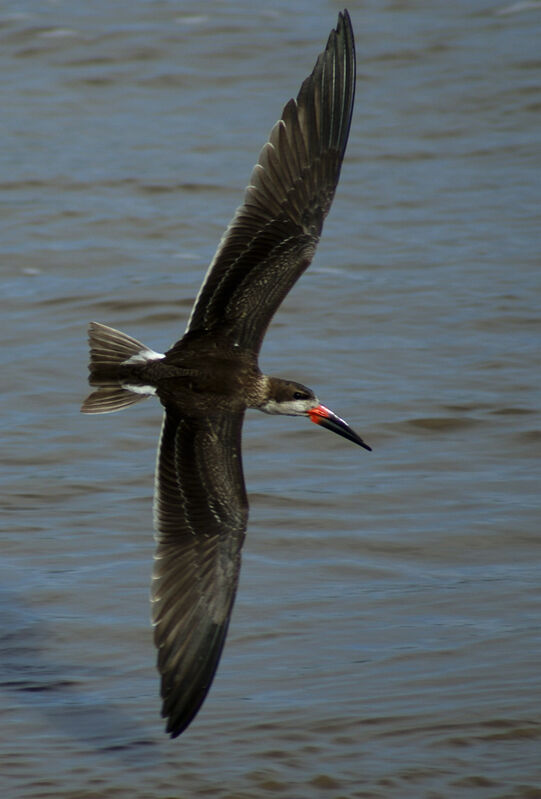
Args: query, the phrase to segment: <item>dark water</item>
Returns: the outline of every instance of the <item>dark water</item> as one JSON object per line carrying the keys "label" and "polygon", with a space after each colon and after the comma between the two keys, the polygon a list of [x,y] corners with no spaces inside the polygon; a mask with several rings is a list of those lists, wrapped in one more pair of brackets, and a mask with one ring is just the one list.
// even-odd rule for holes
{"label": "dark water", "polygon": [[0,10],[2,379],[2,561],[0,603],[0,784],[3,796],[31,799],[251,797],[458,797],[541,797],[540,399],[541,387],[540,304],[541,4],[533,2],[350,2],[359,58],[356,113],[341,183],[314,265],[287,300],[268,334],[261,363],[266,371],[306,382],[374,446],[371,455],[300,420],[249,415],[244,433],[245,464],[252,511],[238,599],[218,677],[199,717],[181,738],[171,743],[162,730],[147,606],[152,554],[151,497],[160,408],[152,401],[110,417],[83,417],[77,410],[86,390],[86,324],[91,319],[118,326],[162,352],[183,330],[192,299],[269,129],[314,63],[340,7],[332,2],[80,2],[8,4]]}

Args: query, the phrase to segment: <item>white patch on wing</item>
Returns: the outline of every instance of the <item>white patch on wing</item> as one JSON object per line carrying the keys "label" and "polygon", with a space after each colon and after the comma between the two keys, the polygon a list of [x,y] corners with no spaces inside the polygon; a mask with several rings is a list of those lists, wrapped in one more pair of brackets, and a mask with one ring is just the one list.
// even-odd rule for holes
{"label": "white patch on wing", "polygon": [[148,361],[164,359],[165,355],[145,348],[122,362],[121,366],[122,365],[142,364]]}
{"label": "white patch on wing", "polygon": [[156,387],[149,385],[139,385],[126,383],[122,383],[121,385],[123,389],[127,390],[135,394],[140,394],[148,396],[156,394]]}

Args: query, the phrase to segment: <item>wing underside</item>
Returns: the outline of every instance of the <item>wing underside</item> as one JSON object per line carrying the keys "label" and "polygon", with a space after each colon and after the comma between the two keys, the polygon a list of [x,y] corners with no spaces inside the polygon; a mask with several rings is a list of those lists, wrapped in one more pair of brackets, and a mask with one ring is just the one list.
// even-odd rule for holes
{"label": "wing underside", "polygon": [[158,668],[161,675],[162,715],[168,719],[167,730],[174,738],[188,725],[199,709],[210,687],[223,647],[236,591],[248,511],[242,469],[240,443],[243,414],[226,414],[187,420],[168,408],[165,413],[158,454],[155,496],[155,522],[157,543],[152,586],[152,600],[155,643],[158,649]]}

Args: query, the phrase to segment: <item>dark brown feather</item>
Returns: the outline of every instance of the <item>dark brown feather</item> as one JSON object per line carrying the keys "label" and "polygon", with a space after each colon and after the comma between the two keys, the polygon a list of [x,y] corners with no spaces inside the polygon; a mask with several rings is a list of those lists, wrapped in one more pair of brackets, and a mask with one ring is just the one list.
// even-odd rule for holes
{"label": "dark brown feather", "polygon": [[326,216],[334,196],[349,132],[355,90],[355,54],[349,14],[340,12],[336,30],[331,31],[325,51],[319,57],[312,73],[304,82],[296,99],[287,102],[280,120],[276,123],[253,171],[243,202],[225,233],[210,267],[193,309],[187,330],[219,331],[233,337],[240,346],[258,352],[264,335],[273,315],[288,292],[312,260]]}
{"label": "dark brown feather", "polygon": [[167,731],[176,736],[187,726],[197,712],[209,689],[222,651],[237,586],[240,564],[240,554],[246,527],[248,511],[241,461],[240,442],[243,414],[224,414],[198,419],[180,418],[174,410],[166,410],[159,449],[155,493],[155,518],[157,545],[152,586],[154,637],[158,652],[158,668],[161,675],[162,715],[168,718]]}

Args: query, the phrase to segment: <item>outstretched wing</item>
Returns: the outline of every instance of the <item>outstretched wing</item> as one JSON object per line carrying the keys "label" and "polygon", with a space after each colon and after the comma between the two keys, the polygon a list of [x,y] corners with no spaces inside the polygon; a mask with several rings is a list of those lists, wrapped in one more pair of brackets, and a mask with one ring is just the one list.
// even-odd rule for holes
{"label": "outstretched wing", "polygon": [[162,715],[168,719],[167,730],[174,737],[181,733],[197,713],[210,687],[224,644],[237,586],[248,511],[242,468],[240,443],[243,414],[223,414],[197,419],[180,417],[174,410],[166,409],[159,446],[155,494],[155,522],[157,543],[152,590],[154,638],[158,651],[158,668],[161,675]]}
{"label": "outstretched wing", "polygon": [[339,13],[337,28],[331,31],[325,51],[318,58],[312,74],[304,81],[296,100],[287,102],[280,120],[276,123],[253,171],[243,202],[225,233],[198,295],[186,331],[218,329],[231,335],[242,346],[258,351],[271,318],[290,289],[312,260],[338,181],[349,132],[355,90],[355,55],[353,34],[348,12]]}

